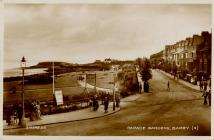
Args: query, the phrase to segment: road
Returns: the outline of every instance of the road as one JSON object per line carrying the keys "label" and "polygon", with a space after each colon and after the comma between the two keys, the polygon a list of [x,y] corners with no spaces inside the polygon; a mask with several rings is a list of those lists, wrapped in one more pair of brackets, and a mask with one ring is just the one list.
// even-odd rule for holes
{"label": "road", "polygon": [[[24,129],[4,131],[4,135],[56,135],[73,136],[71,135],[80,136],[111,136],[115,135],[120,136],[177,136],[209,136],[211,132],[211,108],[207,105],[203,105],[203,99],[200,92],[197,92],[180,84],[172,79],[170,79],[156,70],[153,70],[153,79],[150,80],[151,89],[150,93],[143,93],[138,100],[132,102],[127,106],[123,107],[123,103],[121,103],[122,109],[117,113],[107,116],[100,118],[88,120],[67,123],[63,123],[45,126],[45,129]],[[170,83],[170,91],[167,91],[167,84],[168,80]]]}

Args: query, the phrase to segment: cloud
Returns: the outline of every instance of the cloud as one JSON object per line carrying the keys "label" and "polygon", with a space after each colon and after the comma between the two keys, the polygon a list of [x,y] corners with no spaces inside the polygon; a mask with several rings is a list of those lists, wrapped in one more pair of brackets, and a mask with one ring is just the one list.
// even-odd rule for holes
{"label": "cloud", "polygon": [[92,5],[83,4],[6,4],[5,9],[5,40],[4,55],[5,65],[9,62],[17,63],[17,59],[21,58],[24,54],[29,61],[34,63],[39,61],[54,60],[83,63],[105,58],[110,57],[118,59],[134,59],[138,57],[148,56],[164,48],[165,44],[170,44],[200,32],[204,30],[211,30],[211,5],[168,5],[145,5],[141,4],[137,5],[131,4],[90,4]]}

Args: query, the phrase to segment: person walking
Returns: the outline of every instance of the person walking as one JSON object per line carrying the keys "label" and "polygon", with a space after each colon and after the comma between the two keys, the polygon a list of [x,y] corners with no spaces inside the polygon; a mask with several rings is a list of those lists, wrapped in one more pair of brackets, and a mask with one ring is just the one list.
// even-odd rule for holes
{"label": "person walking", "polygon": [[139,93],[141,93],[142,87],[141,83],[139,83]]}
{"label": "person walking", "polygon": [[210,77],[207,83],[208,85],[208,96],[209,106],[211,106],[211,79]]}
{"label": "person walking", "polygon": [[207,92],[207,88],[208,84],[206,80],[204,82],[204,92]]}
{"label": "person walking", "polygon": [[22,105],[20,103],[17,108],[17,114],[19,121],[18,125],[21,125],[22,115],[23,110],[22,109]]}
{"label": "person walking", "polygon": [[116,97],[116,107],[120,107],[120,98],[118,94]]}
{"label": "person walking", "polygon": [[168,80],[167,87],[168,91],[170,91],[170,84]]}
{"label": "person walking", "polygon": [[31,102],[29,106],[30,112],[30,121],[34,121],[35,119],[35,107],[34,102]]}
{"label": "person walking", "polygon": [[12,108],[10,104],[8,107],[7,113],[7,117],[6,121],[8,125],[11,125],[11,120],[12,112]]}
{"label": "person walking", "polygon": [[204,105],[208,104],[207,103],[207,95],[208,97],[207,91],[204,90],[202,97],[204,97]]}
{"label": "person walking", "polygon": [[103,113],[107,113],[108,111],[109,100],[107,96],[106,96],[104,100],[104,110],[105,112]]}
{"label": "person walking", "polygon": [[94,112],[96,107],[94,106],[96,106],[95,95],[94,95],[92,100],[93,104],[93,108]]}
{"label": "person walking", "polygon": [[209,90],[208,95],[209,106],[211,106],[211,90]]}
{"label": "person walking", "polygon": [[199,84],[200,88],[200,91],[203,91],[203,84],[201,80]]}
{"label": "person walking", "polygon": [[89,101],[89,107],[92,108],[93,104],[93,99],[90,98]]}
{"label": "person walking", "polygon": [[99,107],[98,97],[96,97],[95,104],[95,111],[97,111]]}
{"label": "person walking", "polygon": [[93,100],[93,110],[96,111],[97,110],[99,105],[98,102],[98,96],[96,95],[94,95]]}

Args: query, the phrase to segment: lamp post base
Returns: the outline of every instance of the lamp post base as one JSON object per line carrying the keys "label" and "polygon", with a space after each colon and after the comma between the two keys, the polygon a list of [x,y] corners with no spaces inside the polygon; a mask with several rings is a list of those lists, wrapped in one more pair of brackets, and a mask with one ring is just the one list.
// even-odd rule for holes
{"label": "lamp post base", "polygon": [[20,126],[24,128],[27,126],[26,120],[27,119],[23,118],[22,117]]}

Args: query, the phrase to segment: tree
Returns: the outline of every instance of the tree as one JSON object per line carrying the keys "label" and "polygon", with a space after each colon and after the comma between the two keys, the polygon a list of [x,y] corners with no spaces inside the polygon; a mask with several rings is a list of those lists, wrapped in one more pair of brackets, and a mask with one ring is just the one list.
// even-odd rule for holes
{"label": "tree", "polygon": [[146,92],[150,91],[149,90],[148,80],[152,78],[151,68],[150,61],[146,58],[145,57],[142,61],[141,76],[143,82],[144,80],[144,91]]}

